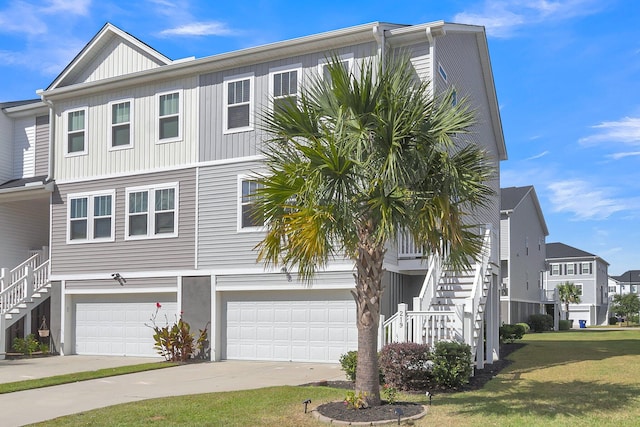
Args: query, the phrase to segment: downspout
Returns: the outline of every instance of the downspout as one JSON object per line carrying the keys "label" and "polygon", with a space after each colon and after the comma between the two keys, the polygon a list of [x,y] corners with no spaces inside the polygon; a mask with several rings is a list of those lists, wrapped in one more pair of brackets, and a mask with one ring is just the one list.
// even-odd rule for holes
{"label": "downspout", "polygon": [[385,67],[385,63],[386,59],[385,56],[386,52],[385,47],[386,42],[385,39],[385,30],[378,25],[374,25],[372,29],[373,31],[373,35],[379,47],[379,55],[381,59],[381,68],[384,73]]}
{"label": "downspout", "polygon": [[429,57],[431,58],[430,65],[430,78],[431,80],[429,86],[430,96],[432,99],[435,95],[435,79],[436,81],[435,74],[436,70],[435,47],[435,38],[432,32],[431,27],[427,27],[425,31],[426,35],[429,45]]}

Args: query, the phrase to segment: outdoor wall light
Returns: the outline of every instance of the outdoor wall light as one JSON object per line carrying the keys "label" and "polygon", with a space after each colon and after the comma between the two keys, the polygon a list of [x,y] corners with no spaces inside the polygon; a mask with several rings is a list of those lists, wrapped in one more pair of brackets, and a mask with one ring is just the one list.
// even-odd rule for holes
{"label": "outdoor wall light", "polygon": [[121,274],[116,272],[111,275],[114,280],[116,280],[122,287],[126,283],[126,279],[120,275]]}
{"label": "outdoor wall light", "polygon": [[290,282],[292,281],[292,277],[290,273],[287,271],[286,267],[282,267],[280,271],[285,274],[288,282]]}
{"label": "outdoor wall light", "polygon": [[307,406],[310,402],[311,404],[311,399],[307,399],[302,402],[304,405],[304,412],[306,415],[307,411]]}

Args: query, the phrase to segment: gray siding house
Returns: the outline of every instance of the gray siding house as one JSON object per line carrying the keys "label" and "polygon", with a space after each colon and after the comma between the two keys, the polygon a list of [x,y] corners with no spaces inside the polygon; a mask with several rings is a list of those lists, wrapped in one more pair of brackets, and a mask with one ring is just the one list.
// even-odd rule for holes
{"label": "gray siding house", "polygon": [[527,322],[530,314],[537,314],[541,312],[541,304],[545,299],[543,293],[542,283],[546,266],[545,262],[546,254],[546,237],[549,233],[535,190],[532,185],[531,186],[501,188],[501,242],[500,246],[501,274],[501,322],[508,324]]}
{"label": "gray siding house", "polygon": [[[547,248],[547,270],[545,276],[544,288],[548,291],[555,289],[559,284],[570,282],[576,285],[581,292],[581,303],[569,305],[569,319],[573,320],[574,327],[578,326],[580,320],[584,320],[586,325],[607,325],[608,297],[608,263],[598,256],[571,246],[561,243],[548,243]],[[561,318],[566,319],[563,311]],[[564,310],[564,303],[560,309]]]}
{"label": "gray siding house", "polygon": [[[467,96],[478,114],[472,137],[490,154],[497,172],[506,154],[484,28],[439,22],[411,26],[373,23],[203,58],[173,61],[112,24],[106,24],[46,90],[40,91],[34,116],[51,117],[42,141],[51,141],[45,201],[47,238],[35,246],[50,246],[46,280],[32,284],[35,290],[49,293],[46,300],[54,350],[64,354],[154,356],[150,319],[159,305],[159,319],[172,321],[180,315],[195,328],[209,327],[209,359],[287,360],[336,362],[340,355],[357,347],[352,261],[337,259],[318,274],[311,286],[301,283],[294,272],[266,268],[256,261],[255,245],[265,236],[262,227],[244,214],[255,186],[255,174],[261,170],[263,134],[260,130],[260,111],[284,96],[297,96],[311,76],[321,74],[327,57],[336,53],[355,74],[361,62],[395,48],[409,52],[418,78],[431,81],[434,95],[452,87],[461,96]],[[416,251],[410,241],[390,242],[386,262],[385,327],[395,340],[464,339],[475,344],[486,333],[488,346],[478,345],[478,364],[498,357],[500,199],[496,196],[493,203],[470,220],[485,232],[487,245],[469,293],[461,303],[444,294],[439,280],[445,276],[428,267],[436,261]],[[410,337],[395,330],[398,304],[410,304],[411,311],[430,313],[420,324],[424,333]],[[437,316],[449,316],[450,328],[426,331],[434,318],[434,300],[450,303]],[[285,93],[275,82],[292,81]],[[491,184],[499,195],[499,172]],[[13,258],[7,268],[20,261]],[[15,317],[23,314],[15,307]]]}

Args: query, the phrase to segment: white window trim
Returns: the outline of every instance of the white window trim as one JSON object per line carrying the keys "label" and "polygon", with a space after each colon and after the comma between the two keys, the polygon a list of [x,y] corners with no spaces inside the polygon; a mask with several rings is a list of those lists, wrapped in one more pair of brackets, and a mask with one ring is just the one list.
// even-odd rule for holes
{"label": "white window trim", "polygon": [[584,294],[584,287],[583,283],[575,283],[575,286],[578,291],[579,291],[578,294],[579,296],[583,296]]}
{"label": "white window trim", "polygon": [[[103,191],[67,194],[67,214],[66,237],[67,244],[81,244],[92,243],[111,242],[115,241],[115,219],[116,205],[115,190],[107,190]],[[93,201],[95,197],[106,196],[106,195],[111,196],[111,230],[110,237],[104,238],[94,238],[93,235],[94,228],[93,226],[95,217],[94,214],[94,205]],[[72,240],[70,235],[71,217],[71,199],[87,198],[87,239],[76,239]]]}
{"label": "white window trim", "polygon": [[446,71],[443,65],[442,65],[439,61],[437,65],[438,73],[445,83],[448,83],[448,76]]}
{"label": "white window trim", "polygon": [[[88,148],[89,136],[88,132],[89,124],[89,120],[88,107],[84,107],[80,108],[76,108],[65,111],[63,127],[64,131],[64,149],[65,157],[73,157],[80,156],[88,154]],[[69,114],[78,111],[84,111],[84,147],[83,151],[69,152],[68,135],[69,137]]]}
{"label": "white window trim", "polygon": [[[125,191],[125,229],[124,240],[139,240],[158,239],[173,238],[178,237],[179,215],[179,182],[172,182],[145,186],[131,187],[127,187]],[[155,234],[155,190],[174,189],[174,233],[167,233]],[[129,193],[144,192],[148,192],[147,229],[147,235],[129,236]]]}
{"label": "white window trim", "polygon": [[[341,61],[346,61],[348,65],[348,71],[351,72],[353,71],[354,61],[354,56],[352,52],[347,54],[339,55],[338,58]],[[324,58],[320,60],[319,59],[318,64],[317,71],[321,79],[324,78],[324,66],[331,62],[332,58]]]}
{"label": "white window trim", "polygon": [[[276,98],[274,94],[274,85],[273,81],[275,75],[293,71],[297,71],[297,90],[295,94],[296,98],[299,103],[301,92],[302,80],[303,76],[302,71],[302,64],[293,64],[269,69],[269,107],[273,112],[273,102]],[[277,97],[280,98],[285,98],[283,97]]]}
{"label": "white window trim", "polygon": [[[133,148],[134,140],[134,122],[133,118],[134,112],[134,101],[132,97],[127,99],[122,99],[116,100],[109,102],[108,107],[108,114],[109,118],[108,127],[108,151],[115,151],[129,149]],[[127,145],[115,146],[114,148],[112,139],[113,133],[113,105],[118,104],[124,103],[129,102],[129,123],[130,140],[129,138],[130,143]]]}
{"label": "white window trim", "polygon": [[[255,87],[255,74],[252,72],[239,75],[230,76],[223,79],[223,134],[230,134],[242,132],[253,131],[254,129]],[[250,84],[249,99],[248,103],[249,107],[249,125],[243,127],[228,129],[228,110],[229,106],[228,101],[228,84],[249,79]]]}
{"label": "white window trim", "polygon": [[254,181],[259,179],[259,177],[255,175],[238,175],[237,184],[237,199],[236,203],[237,207],[237,231],[242,233],[253,232],[262,232],[266,230],[265,226],[243,227],[242,224],[242,182],[249,180]]}
{"label": "white window trim", "polygon": [[[557,263],[552,263],[550,266],[550,275],[553,276],[558,276],[562,275],[562,265]],[[557,266],[558,268],[558,274],[554,274],[554,267]]]}
{"label": "white window trim", "polygon": [[[157,132],[156,143],[161,144],[182,141],[183,137],[183,107],[184,103],[183,90],[181,89],[171,90],[157,93],[156,97],[155,114],[156,118],[155,131]],[[178,93],[179,98],[178,107],[178,136],[173,138],[160,139],[160,98],[165,95],[175,94],[173,93]]]}

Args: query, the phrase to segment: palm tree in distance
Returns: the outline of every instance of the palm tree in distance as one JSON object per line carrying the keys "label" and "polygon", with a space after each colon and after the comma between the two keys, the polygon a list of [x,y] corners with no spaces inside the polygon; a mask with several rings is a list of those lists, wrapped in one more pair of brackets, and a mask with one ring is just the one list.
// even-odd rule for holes
{"label": "palm tree in distance", "polygon": [[569,304],[572,303],[578,304],[582,301],[580,297],[581,293],[577,286],[573,283],[567,281],[557,286],[558,291],[558,295],[561,302],[565,304],[566,320],[569,320]]}
{"label": "palm tree in distance", "polygon": [[266,171],[259,180],[258,201],[267,232],[260,245],[258,259],[269,265],[296,268],[302,280],[308,281],[333,258],[348,258],[355,262],[355,288],[351,291],[356,302],[358,339],[358,359],[355,385],[356,393],[365,393],[369,406],[380,405],[377,351],[384,257],[387,243],[396,241],[401,230],[409,234],[424,253],[447,254],[451,264],[459,268],[468,265],[481,249],[482,239],[466,217],[475,209],[486,206],[495,194],[487,182],[495,175],[488,154],[476,145],[465,140],[475,119],[465,100],[455,103],[451,92],[435,100],[430,94],[428,83],[419,80],[408,57],[393,57],[363,63],[357,73],[350,72],[335,55],[329,60],[325,77],[312,78],[297,100],[293,99],[263,113],[263,126],[270,138],[265,143]]}

